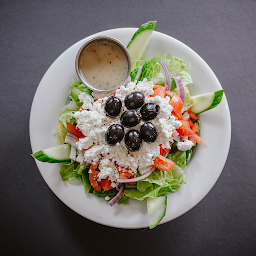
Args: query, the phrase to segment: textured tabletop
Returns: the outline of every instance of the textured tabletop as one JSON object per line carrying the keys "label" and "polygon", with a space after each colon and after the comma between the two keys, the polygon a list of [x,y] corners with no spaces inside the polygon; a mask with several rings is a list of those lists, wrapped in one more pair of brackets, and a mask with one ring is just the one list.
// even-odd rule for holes
{"label": "textured tabletop", "polygon": [[[1,159],[0,198],[1,207],[0,214],[0,255],[112,255],[116,254],[133,255],[256,255],[256,138],[254,134],[256,121],[255,103],[256,93],[256,4],[255,0],[179,1],[148,1],[144,0],[136,1],[85,1],[73,0],[37,1],[39,0],[15,1],[0,0],[0,74],[1,138],[0,155]],[[187,213],[172,221],[152,229],[128,230],[106,227],[88,220],[73,212],[54,195],[43,179],[32,157],[29,134],[29,123],[30,111],[34,95],[41,79],[54,60],[69,47],[78,41],[94,33],[112,28],[137,27],[150,20],[157,20],[156,30],[176,38],[194,50],[207,62],[218,78],[225,91],[231,113],[232,133],[229,155],[221,175],[212,189],[202,201]]]}

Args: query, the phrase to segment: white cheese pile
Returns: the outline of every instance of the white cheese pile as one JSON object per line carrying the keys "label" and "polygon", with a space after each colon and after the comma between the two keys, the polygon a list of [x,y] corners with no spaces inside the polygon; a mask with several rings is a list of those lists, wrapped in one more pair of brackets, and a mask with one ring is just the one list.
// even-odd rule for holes
{"label": "white cheese pile", "polygon": [[[111,118],[106,115],[104,111],[104,105],[108,97],[101,98],[94,102],[94,98],[86,93],[79,94],[79,100],[83,103],[82,107],[84,110],[76,112],[74,116],[77,122],[77,126],[85,136],[85,138],[79,140],[77,143],[79,150],[86,149],[84,156],[84,161],[88,163],[97,163],[100,158],[99,170],[100,168],[99,181],[108,177],[112,182],[112,187],[116,187],[115,181],[120,177],[115,163],[121,167],[129,167],[131,173],[136,174],[137,170],[142,174],[147,173],[152,166],[155,158],[160,154],[160,144],[164,148],[170,148],[170,142],[173,142],[173,132],[182,125],[181,123],[174,118],[171,114],[173,107],[169,103],[170,99],[169,96],[162,98],[160,96],[150,97],[154,92],[153,90],[154,84],[146,79],[142,81],[137,83],[135,82],[131,82],[125,87],[123,86],[116,90],[115,95],[117,97],[122,101],[122,109],[119,115],[115,118]],[[105,134],[110,126],[113,124],[120,124],[120,117],[123,112],[127,110],[124,104],[124,100],[127,95],[134,91],[139,91],[143,93],[145,97],[145,103],[152,102],[159,104],[160,108],[160,112],[156,118],[150,121],[155,125],[158,131],[158,137],[156,141],[152,143],[147,143],[143,141],[139,150],[135,152],[130,151],[125,147],[124,139],[119,143],[114,146],[108,145],[105,140]],[[125,128],[125,133],[131,129],[135,129],[139,131],[143,121],[141,121],[137,126],[130,128]]]}

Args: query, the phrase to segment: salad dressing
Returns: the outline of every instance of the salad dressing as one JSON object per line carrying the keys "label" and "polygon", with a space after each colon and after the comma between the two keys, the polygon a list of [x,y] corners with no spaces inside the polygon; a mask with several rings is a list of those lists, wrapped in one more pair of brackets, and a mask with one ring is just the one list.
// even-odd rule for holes
{"label": "salad dressing", "polygon": [[80,56],[79,63],[79,67],[83,76],[88,82],[93,87],[100,90],[110,90],[116,87],[122,83],[127,76],[128,68],[128,63],[127,58],[125,54],[121,48],[117,45],[109,41],[99,41],[101,42],[96,42],[83,49]]}

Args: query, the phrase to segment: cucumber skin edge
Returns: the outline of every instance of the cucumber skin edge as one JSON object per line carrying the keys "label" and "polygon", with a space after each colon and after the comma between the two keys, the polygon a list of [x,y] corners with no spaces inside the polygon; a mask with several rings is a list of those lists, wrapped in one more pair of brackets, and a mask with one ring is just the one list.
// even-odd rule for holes
{"label": "cucumber skin edge", "polygon": [[164,213],[160,220],[156,223],[154,225],[150,225],[149,228],[149,229],[153,229],[154,228],[158,225],[165,215],[166,214],[167,202],[167,196],[165,196],[165,206]]}
{"label": "cucumber skin edge", "polygon": [[39,151],[35,153],[31,154],[31,156],[37,160],[42,162],[55,163],[61,163],[70,161],[70,159],[63,159],[57,160],[49,157],[45,157],[47,156],[43,153],[42,149],[41,151]]}
{"label": "cucumber skin edge", "polygon": [[210,107],[200,112],[194,114],[199,114],[211,109],[214,108],[221,102],[224,91],[225,90],[218,90],[220,91],[216,91],[214,97],[213,101]]}
{"label": "cucumber skin edge", "polygon": [[127,50],[128,49],[130,45],[137,36],[137,35],[146,30],[151,30],[153,31],[156,25],[157,21],[150,21],[146,23],[140,26],[140,27],[135,33],[131,39],[127,46]]}

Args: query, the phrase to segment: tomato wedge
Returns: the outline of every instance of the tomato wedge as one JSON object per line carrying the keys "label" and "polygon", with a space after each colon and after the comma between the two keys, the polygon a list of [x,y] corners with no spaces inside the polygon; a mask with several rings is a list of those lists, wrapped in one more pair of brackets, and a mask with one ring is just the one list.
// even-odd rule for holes
{"label": "tomato wedge", "polygon": [[163,98],[165,98],[167,96],[166,91],[164,86],[159,85],[155,85],[153,89],[154,90],[154,94],[150,96],[152,97],[159,96]]}
{"label": "tomato wedge", "polygon": [[100,159],[95,165],[91,164],[89,172],[89,180],[92,187],[94,188],[95,192],[99,192],[101,191],[101,187],[99,183],[97,181],[98,176],[99,172],[100,171],[96,171],[96,169],[100,161]]}
{"label": "tomato wedge", "polygon": [[205,140],[196,134],[192,134],[194,135],[189,136],[189,140],[193,142],[194,143],[193,147],[194,146],[198,143],[200,143],[204,141]]}
{"label": "tomato wedge", "polygon": [[81,137],[83,137],[84,136],[81,131],[77,127],[70,123],[66,123],[67,127],[66,129],[71,133],[75,135],[80,138]]}
{"label": "tomato wedge", "polygon": [[154,161],[154,162],[153,166],[158,169],[169,172],[171,172],[175,165],[176,164],[172,161],[161,155],[160,155],[159,156],[158,155]]}
{"label": "tomato wedge", "polygon": [[111,185],[112,182],[107,178],[103,180],[101,180],[100,184],[103,190],[103,191],[107,191],[112,189],[113,187]]}
{"label": "tomato wedge", "polygon": [[196,134],[191,130],[189,121],[182,120],[178,120],[182,123],[181,127],[178,128],[177,131],[178,132],[180,136],[190,136],[194,134]]}
{"label": "tomato wedge", "polygon": [[175,112],[171,114],[175,115],[179,120],[183,120],[183,116],[182,116],[181,112],[183,105],[183,103],[179,95],[175,94],[169,103],[173,108],[173,112]]}

